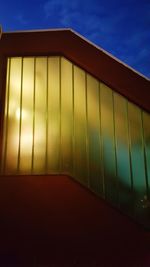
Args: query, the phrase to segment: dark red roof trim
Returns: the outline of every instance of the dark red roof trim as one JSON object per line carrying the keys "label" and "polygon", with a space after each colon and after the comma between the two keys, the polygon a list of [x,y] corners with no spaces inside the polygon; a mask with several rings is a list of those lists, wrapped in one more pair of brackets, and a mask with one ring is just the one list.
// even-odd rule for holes
{"label": "dark red roof trim", "polygon": [[138,105],[149,112],[150,112],[150,80],[144,77],[125,65],[109,55],[99,48],[93,45],[89,42],[75,33],[71,30],[65,29],[67,30],[34,31],[22,32],[17,32],[3,33],[0,42],[0,57],[15,56],[23,56],[62,55],[64,56],[109,86],[113,89],[126,97],[131,101]]}

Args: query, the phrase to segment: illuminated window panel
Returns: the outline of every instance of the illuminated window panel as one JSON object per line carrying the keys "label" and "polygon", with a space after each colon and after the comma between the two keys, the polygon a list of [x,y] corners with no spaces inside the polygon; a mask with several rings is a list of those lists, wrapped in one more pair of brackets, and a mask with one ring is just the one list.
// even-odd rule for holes
{"label": "illuminated window panel", "polygon": [[88,185],[88,179],[87,152],[87,142],[86,137],[87,122],[86,113],[86,76],[84,71],[79,68],[75,66],[74,69],[74,173],[75,177],[81,181],[84,184]]}
{"label": "illuminated window panel", "polygon": [[22,82],[22,59],[20,58],[11,58],[10,63],[10,72],[9,83],[8,88],[9,86],[8,93],[8,98],[12,101],[8,101],[7,106],[8,104],[7,113],[7,122],[6,120],[7,126],[6,136],[5,155],[5,173],[12,173],[12,172],[16,173],[18,169],[18,158],[19,138],[19,130],[20,122],[18,118],[19,115],[20,103],[21,88]]}
{"label": "illuminated window panel", "polygon": [[142,216],[146,211],[142,210],[141,200],[150,195],[150,115],[127,100],[77,66],[63,57],[56,56],[50,57],[24,57],[8,58],[7,69],[5,107],[3,141],[1,170],[3,174],[36,174],[69,173],[80,182],[115,205],[119,206],[130,214],[134,212],[138,216]]}
{"label": "illuminated window panel", "polygon": [[71,174],[72,172],[73,162],[72,153],[73,149],[72,145],[73,125],[73,93],[72,88],[73,84],[72,73],[72,65],[69,61],[62,57],[61,62],[61,170],[67,172]]}
{"label": "illuminated window panel", "polygon": [[134,198],[143,198],[146,193],[146,180],[145,173],[144,154],[142,138],[142,128],[141,111],[139,108],[134,105],[130,103],[128,103],[128,112],[129,126],[130,134],[131,150],[132,170],[133,178],[133,182]]}
{"label": "illuminated window panel", "polygon": [[51,57],[49,58],[48,59],[48,115],[47,119],[48,123],[48,127],[47,140],[48,138],[47,145],[47,171],[53,173],[58,173],[60,168],[60,154],[61,156],[60,149],[60,98],[60,58],[58,57]]}
{"label": "illuminated window panel", "polygon": [[47,86],[47,62],[46,58],[36,58],[35,73],[35,86],[34,107],[34,140],[33,161],[33,172],[43,173],[45,171],[46,153],[46,106]]}
{"label": "illuminated window panel", "polygon": [[103,184],[101,166],[100,161],[101,163],[101,155],[100,151],[101,147],[100,132],[100,119],[99,104],[100,100],[99,93],[99,82],[94,78],[90,75],[87,75],[87,106],[88,126],[87,130],[88,138],[88,142],[89,162],[89,177],[90,187],[91,189],[99,194],[103,194]]}
{"label": "illuminated window panel", "polygon": [[118,185],[119,195],[119,204],[122,208],[127,209],[131,206],[132,200],[132,179],[131,174],[130,155],[129,144],[128,135],[128,131],[127,110],[127,103],[126,99],[118,94],[114,93],[114,105],[115,127],[116,148],[117,168]]}
{"label": "illuminated window panel", "polygon": [[17,117],[18,120],[21,120],[20,139],[20,145],[19,168],[19,172],[22,173],[31,173],[32,163],[32,157],[33,137],[33,108],[34,88],[34,59],[32,58],[24,58],[23,61],[23,67],[22,94],[22,100],[21,105],[17,112],[18,112]]}
{"label": "illuminated window panel", "polygon": [[114,124],[113,103],[113,99],[112,90],[103,84],[101,82],[101,87],[100,85],[101,91],[101,129],[102,133],[103,153],[104,177],[105,177],[105,194],[106,198],[110,200],[114,203],[117,203],[118,198],[117,185],[118,179],[117,181],[116,172],[116,166],[115,143],[114,128]]}

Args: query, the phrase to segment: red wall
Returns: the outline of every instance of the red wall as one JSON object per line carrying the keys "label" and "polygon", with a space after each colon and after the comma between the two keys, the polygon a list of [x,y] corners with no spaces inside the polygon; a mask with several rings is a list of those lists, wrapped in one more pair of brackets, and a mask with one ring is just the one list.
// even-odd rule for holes
{"label": "red wall", "polygon": [[1,239],[0,246],[0,264],[25,264],[26,267],[30,264],[55,264],[55,266],[80,266],[149,266],[150,262],[150,233],[145,231],[142,227],[136,224],[129,218],[121,214],[116,210],[84,188],[67,176],[10,176],[10,177],[0,177],[0,208],[1,220],[0,235]]}

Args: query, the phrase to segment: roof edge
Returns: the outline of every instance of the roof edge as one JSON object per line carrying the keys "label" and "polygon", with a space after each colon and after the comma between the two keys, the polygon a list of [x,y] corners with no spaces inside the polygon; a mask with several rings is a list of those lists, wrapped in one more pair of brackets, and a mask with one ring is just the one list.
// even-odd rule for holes
{"label": "roof edge", "polygon": [[57,32],[61,31],[70,32],[74,34],[86,42],[100,51],[110,57],[114,60],[118,62],[120,64],[124,66],[140,76],[150,82],[150,78],[146,76],[132,67],[126,63],[119,59],[115,56],[109,52],[97,45],[93,42],[89,40],[84,36],[73,29],[71,28],[54,28],[50,29],[41,29],[25,30],[9,31],[3,32],[3,34],[7,33],[5,34],[22,33],[30,33],[34,32],[36,33],[45,32]]}
{"label": "roof edge", "polygon": [[136,70],[132,67],[126,63],[119,59],[115,56],[109,52],[97,45],[91,41],[89,40],[85,37],[79,33],[72,29],[67,29],[69,30],[73,33],[75,34],[91,45],[95,47],[95,48],[99,50],[110,57],[116,61],[120,64],[124,65],[126,67],[140,76],[144,78],[149,81],[150,81],[150,78],[149,78],[140,72]]}

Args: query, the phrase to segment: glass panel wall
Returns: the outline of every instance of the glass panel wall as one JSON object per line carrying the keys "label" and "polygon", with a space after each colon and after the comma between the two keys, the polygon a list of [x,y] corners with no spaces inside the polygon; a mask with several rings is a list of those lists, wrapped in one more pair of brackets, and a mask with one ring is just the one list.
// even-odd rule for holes
{"label": "glass panel wall", "polygon": [[38,174],[67,173],[99,195],[105,198],[116,206],[139,218],[146,218],[144,214],[148,215],[147,208],[150,195],[150,115],[136,106],[104,84],[96,79],[86,72],[63,57],[54,56],[56,57],[41,57],[9,58],[7,68],[5,111],[3,137],[3,147],[1,169],[1,174]]}

